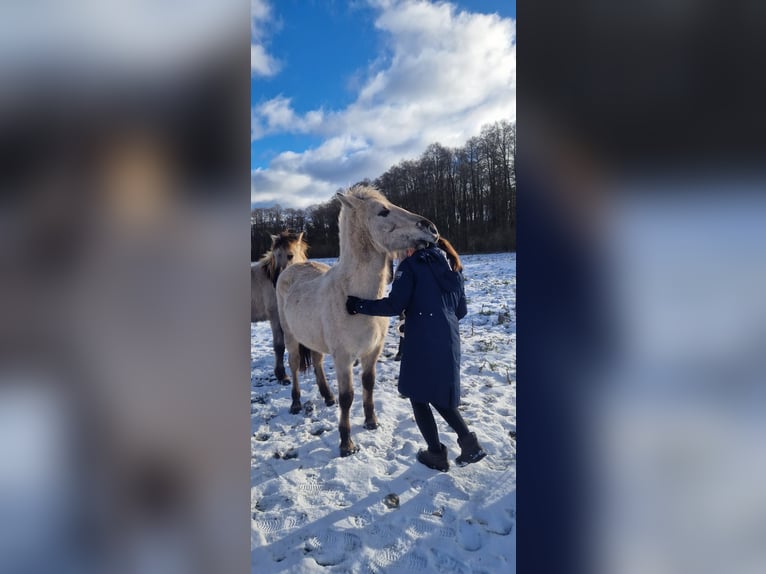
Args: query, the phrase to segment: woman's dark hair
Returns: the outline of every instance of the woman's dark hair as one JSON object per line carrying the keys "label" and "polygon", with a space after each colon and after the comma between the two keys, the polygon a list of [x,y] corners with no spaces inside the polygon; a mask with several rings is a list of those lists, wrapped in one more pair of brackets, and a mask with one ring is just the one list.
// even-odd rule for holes
{"label": "woman's dark hair", "polygon": [[445,252],[453,270],[457,272],[462,272],[463,267],[458,254],[450,242],[442,237],[440,237],[437,242],[437,246]]}

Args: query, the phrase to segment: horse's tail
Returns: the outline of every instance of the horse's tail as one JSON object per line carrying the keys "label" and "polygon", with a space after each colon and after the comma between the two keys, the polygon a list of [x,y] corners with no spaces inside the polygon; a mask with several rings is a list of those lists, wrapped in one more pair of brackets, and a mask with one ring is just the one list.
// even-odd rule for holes
{"label": "horse's tail", "polygon": [[302,372],[304,372],[312,365],[311,350],[303,345],[299,345],[299,354],[300,358],[299,369]]}

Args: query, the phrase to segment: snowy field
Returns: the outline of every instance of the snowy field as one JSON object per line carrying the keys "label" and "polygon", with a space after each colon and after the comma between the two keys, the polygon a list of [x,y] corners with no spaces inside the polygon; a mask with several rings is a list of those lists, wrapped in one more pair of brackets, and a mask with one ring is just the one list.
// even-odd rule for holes
{"label": "snowy field", "polygon": [[[515,464],[516,408],[516,317],[515,313],[516,257],[513,253],[463,256],[468,314],[460,323],[462,347],[461,413],[489,454],[483,461],[460,468],[453,463],[459,451],[455,435],[435,412],[441,440],[448,448],[451,468],[443,474],[419,464],[414,456],[425,444],[415,424],[408,399],[400,398],[396,386],[399,364],[393,360],[398,342],[393,319],[378,366],[374,400],[380,428],[370,431],[362,429],[363,418],[360,367],[354,367],[355,401],[351,408],[351,436],[361,451],[347,458],[339,458],[338,406],[325,407],[310,369],[301,379],[302,402],[309,404],[300,415],[288,414],[291,387],[278,384],[273,375],[272,339],[268,322],[251,326],[251,540],[253,573],[289,572],[408,573],[416,572],[465,573],[514,573],[516,549],[516,468]],[[325,358],[329,385],[338,396],[332,357]],[[390,507],[384,502],[391,493],[399,498],[399,507]]]}

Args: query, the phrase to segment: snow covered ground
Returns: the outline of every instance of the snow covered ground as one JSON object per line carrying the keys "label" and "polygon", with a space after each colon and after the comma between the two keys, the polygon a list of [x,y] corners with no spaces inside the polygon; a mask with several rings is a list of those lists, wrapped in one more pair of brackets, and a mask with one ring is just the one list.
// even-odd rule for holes
{"label": "snow covered ground", "polygon": [[[377,369],[375,405],[380,427],[373,431],[364,430],[359,366],[354,368],[356,398],[351,410],[352,437],[361,450],[348,458],[339,458],[338,406],[326,407],[318,392],[312,371],[307,372],[301,381],[302,400],[311,406],[299,415],[288,414],[291,387],[278,384],[273,376],[272,340],[267,322],[251,326],[251,514],[251,572],[366,572],[515,573],[516,477],[515,454],[516,402],[516,255],[504,253],[463,257],[469,313],[461,322],[462,358],[461,412],[489,454],[482,462],[460,468],[453,463],[460,450],[450,429],[436,414],[441,439],[449,451],[451,467],[447,474],[428,469],[415,460],[417,450],[426,446],[416,426],[408,400],[400,398],[396,386],[399,364],[393,360],[398,341],[393,320]],[[329,384],[338,395],[331,356],[324,360]],[[384,501],[390,493],[399,497],[399,507],[391,508]]]}

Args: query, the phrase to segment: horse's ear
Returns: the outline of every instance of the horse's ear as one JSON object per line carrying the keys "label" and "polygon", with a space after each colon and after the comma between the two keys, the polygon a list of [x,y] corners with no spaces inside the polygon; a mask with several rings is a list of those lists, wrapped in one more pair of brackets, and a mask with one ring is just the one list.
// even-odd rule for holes
{"label": "horse's ear", "polygon": [[304,232],[300,232],[298,235],[298,241],[299,243],[303,241]]}
{"label": "horse's ear", "polygon": [[341,203],[343,205],[351,209],[355,208],[355,204],[352,202],[352,198],[341,193],[336,193],[336,197]]}
{"label": "horse's ear", "polygon": [[272,244],[277,240],[279,236],[278,235],[274,235],[267,232],[272,242]]}

